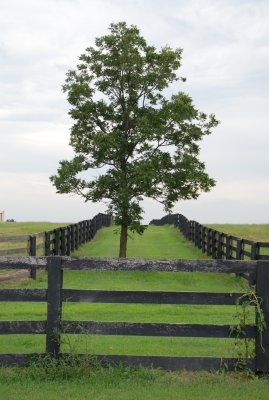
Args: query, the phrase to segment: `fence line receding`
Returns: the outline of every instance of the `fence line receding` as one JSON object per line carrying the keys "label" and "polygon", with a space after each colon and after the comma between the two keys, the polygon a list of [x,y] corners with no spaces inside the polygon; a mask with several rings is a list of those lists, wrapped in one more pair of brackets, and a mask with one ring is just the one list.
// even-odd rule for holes
{"label": "fence line receding", "polygon": [[[56,228],[51,230],[29,235],[5,236],[0,236],[0,243],[18,243],[24,247],[11,248],[3,250],[0,249],[0,256],[5,256],[26,254],[30,256],[37,256],[37,254],[46,256],[57,255],[68,256],[81,245],[91,240],[99,229],[105,226],[109,226],[111,222],[111,215],[99,213],[91,219],[82,221],[66,226]],[[30,278],[36,278],[36,271],[34,267],[30,269]]]}
{"label": "fence line receding", "polygon": [[[196,246],[209,256],[215,259],[246,260],[269,260],[269,251],[267,250],[269,247],[269,242],[257,242],[243,238],[238,237],[224,233],[203,225],[195,221],[189,220],[184,216],[180,214],[169,214],[160,219],[154,219],[149,223],[153,225],[160,225],[171,224],[176,226],[188,240],[192,241]],[[268,254],[262,254],[264,249]]]}

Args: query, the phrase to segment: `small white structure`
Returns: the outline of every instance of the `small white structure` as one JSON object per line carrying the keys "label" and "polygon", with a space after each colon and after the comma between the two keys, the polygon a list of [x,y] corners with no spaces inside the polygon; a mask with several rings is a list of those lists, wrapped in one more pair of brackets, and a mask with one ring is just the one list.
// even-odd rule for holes
{"label": "small white structure", "polygon": [[4,222],[4,211],[0,211],[0,223],[3,222]]}

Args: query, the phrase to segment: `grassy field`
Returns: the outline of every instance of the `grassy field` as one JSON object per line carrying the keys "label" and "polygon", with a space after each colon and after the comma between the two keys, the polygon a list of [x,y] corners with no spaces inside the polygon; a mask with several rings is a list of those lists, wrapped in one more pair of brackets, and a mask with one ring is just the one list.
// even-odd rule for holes
{"label": "grassy field", "polygon": [[[6,222],[4,223],[0,223],[0,239],[2,235],[3,236],[17,236],[28,235],[46,231],[47,230],[51,230],[58,227],[68,225],[68,223],[63,223],[41,222]],[[19,241],[17,242],[0,242],[0,250],[5,250],[19,248],[27,248],[27,241]],[[37,244],[42,243],[42,238],[37,238]],[[37,254],[41,255],[43,249],[39,249]],[[6,270],[0,270],[0,274],[6,273]],[[26,252],[22,253],[15,254],[18,255],[26,255]]]}
{"label": "grassy field", "polygon": [[[58,399],[63,396],[67,399],[85,399],[91,397],[95,399],[164,399],[243,399],[268,399],[269,382],[265,379],[256,379],[247,372],[243,374],[177,373],[171,373],[155,370],[120,368],[99,368],[71,369],[66,366],[54,368],[33,368],[28,369],[4,368],[0,370],[0,397],[8,400],[17,398],[24,399]],[[64,276],[64,287],[74,288],[160,290],[235,291],[244,291],[246,287],[245,281],[233,275],[207,273],[168,273],[85,271],[65,271]],[[62,351],[117,354],[201,355],[236,356],[237,352],[234,339],[179,338],[85,335],[63,335]],[[117,321],[215,323],[236,324],[236,306],[204,306],[164,305],[65,303],[63,311],[63,319]],[[180,258],[206,258],[203,254],[190,243],[184,239],[178,230],[170,226],[157,227],[151,225],[143,237],[135,235],[128,243],[128,257]],[[91,242],[83,246],[74,254],[78,256],[117,256],[119,237],[113,233],[114,227],[101,229]],[[0,340],[0,352],[43,352],[45,347],[45,337],[41,335],[1,335]],[[0,316],[1,320],[14,319],[46,319],[46,303],[5,303],[1,304]],[[46,287],[46,273],[40,273],[36,282],[28,280],[0,283],[0,287]],[[249,322],[254,322],[253,312]]]}
{"label": "grassy field", "polygon": [[86,400],[90,399],[99,400],[161,400],[165,399],[176,400],[262,400],[268,400],[269,382],[267,378],[257,379],[251,375],[238,373],[234,374],[228,373],[221,374],[200,372],[196,373],[184,372],[172,373],[156,370],[137,368],[107,368],[77,369],[73,367],[72,370],[65,368],[59,368],[43,369],[39,368],[21,369],[12,368],[0,370],[0,394],[2,399],[9,400],[48,400],[58,400],[63,398],[67,400]]}
{"label": "grassy field", "polygon": [[[245,281],[229,274],[182,273],[86,271],[64,271],[64,288],[81,288],[131,290],[184,290],[211,291],[240,291],[244,290]],[[218,306],[212,307],[204,306],[167,305],[72,303],[66,302],[63,309],[64,319],[70,319],[116,321],[168,322],[234,323],[235,306]],[[178,338],[149,338],[145,337],[88,335],[70,335],[64,338],[63,351],[69,351],[68,346],[82,352],[134,354],[216,355],[223,356],[234,355],[234,341],[230,339]],[[206,258],[203,254],[182,236],[178,230],[171,226],[158,227],[150,226],[144,237],[136,235],[129,242],[128,257],[149,257],[166,258],[169,254],[171,258]],[[114,227],[101,229],[92,241],[81,247],[74,255],[81,256],[116,256],[118,251],[118,237],[113,233]],[[46,303],[4,303],[3,309],[0,313],[0,319],[42,319],[46,317]],[[45,338],[40,335],[12,335],[7,342],[7,337],[0,336],[0,347],[4,346],[5,351],[11,351],[22,352],[43,351]],[[2,282],[1,287],[46,287],[46,273],[40,273],[37,281],[25,280],[19,282]]]}
{"label": "grassy field", "polygon": [[65,223],[43,222],[3,222],[5,223],[0,223],[0,236],[12,236],[32,234],[41,232],[59,227],[68,225],[70,223]]}
{"label": "grassy field", "polygon": [[221,232],[242,238],[248,239],[254,241],[269,242],[269,224],[204,224],[207,226],[217,230]]}

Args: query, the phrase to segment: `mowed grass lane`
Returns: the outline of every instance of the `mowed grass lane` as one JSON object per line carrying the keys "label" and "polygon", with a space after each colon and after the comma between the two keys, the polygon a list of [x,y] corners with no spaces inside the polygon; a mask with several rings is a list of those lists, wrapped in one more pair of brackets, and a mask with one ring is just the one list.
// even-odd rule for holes
{"label": "mowed grass lane", "polygon": [[[64,271],[64,287],[68,288],[130,290],[157,290],[178,291],[183,290],[229,292],[240,291],[244,289],[245,281],[228,274],[198,273],[128,272],[104,271]],[[222,323],[234,324],[235,306],[202,306],[139,304],[72,303],[66,302],[63,306],[63,318],[73,320],[131,321],[142,322]],[[234,339],[179,338],[116,336],[88,335],[63,335],[62,351],[74,351],[95,353],[191,355],[218,355],[223,356],[234,355]],[[128,244],[128,257],[181,258],[206,258],[203,254],[182,236],[178,230],[171,226],[149,226],[144,236],[134,235]],[[81,256],[116,256],[118,252],[118,244],[119,236],[114,234],[115,227],[101,229],[93,240],[80,248],[74,255]],[[10,303],[2,303],[0,315],[1,320],[16,319],[33,319],[37,320],[46,318],[46,303]],[[43,335],[13,335],[0,338],[0,352],[44,351],[45,339]],[[2,282],[1,287],[46,287],[46,273],[39,273],[37,281],[25,280],[18,282]]]}

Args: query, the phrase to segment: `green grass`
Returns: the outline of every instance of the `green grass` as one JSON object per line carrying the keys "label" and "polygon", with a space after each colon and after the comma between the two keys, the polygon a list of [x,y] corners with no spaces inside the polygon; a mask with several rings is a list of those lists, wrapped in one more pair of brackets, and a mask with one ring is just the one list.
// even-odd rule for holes
{"label": "green grass", "polygon": [[[205,273],[121,272],[111,271],[64,271],[64,287],[69,288],[127,290],[164,290],[173,291],[186,290],[219,292],[226,291],[230,292],[241,291],[245,290],[245,281],[231,274]],[[63,308],[64,319],[118,321],[157,322],[213,323],[219,324],[223,323],[234,324],[235,306],[201,306],[167,305],[72,303],[66,302]],[[235,341],[231,339],[175,338],[142,338],[129,336],[123,337],[116,336],[86,335],[82,341],[82,336],[70,335],[64,338],[63,351],[68,351],[68,345],[82,352],[136,354],[213,355],[225,356],[234,355],[233,345]],[[128,256],[133,257],[153,257],[164,258],[169,254],[171,258],[206,258],[204,254],[184,238],[178,230],[170,226],[150,226],[143,237],[136,235],[129,241]],[[114,227],[101,229],[94,239],[74,253],[78,256],[116,256],[118,249],[118,237],[113,234]],[[29,303],[3,302],[0,314],[0,319],[34,319],[46,319],[46,303]],[[39,335],[33,341],[33,335],[13,335],[8,338],[4,336],[0,336],[0,343],[1,351],[30,352],[44,350],[44,338]],[[0,287],[46,287],[47,283],[46,273],[40,273],[36,282],[29,279],[18,282],[2,282]]]}
{"label": "green grass", "polygon": [[269,242],[269,224],[206,224],[206,226],[210,227],[224,233],[254,241]]}
{"label": "green grass", "polygon": [[61,398],[68,400],[87,400],[91,398],[95,400],[138,400],[142,399],[153,400],[161,400],[165,399],[174,400],[214,400],[218,399],[227,400],[249,400],[254,398],[258,400],[268,400],[269,381],[265,378],[261,379],[255,379],[247,373],[242,374],[215,374],[202,372],[198,373],[192,373],[183,371],[174,373],[142,368],[101,368],[97,366],[92,368],[76,367],[69,368],[64,365],[59,366],[51,364],[45,368],[39,368],[34,366],[29,369],[7,368],[0,370],[0,388],[1,398],[8,400],[18,399],[23,400],[31,399],[36,400],[57,400]]}
{"label": "green grass", "polygon": [[[68,223],[63,223],[41,222],[5,222],[0,224],[0,236],[20,236],[33,234],[42,232],[54,229],[58,227],[68,225]],[[27,248],[27,241],[19,241],[17,242],[0,242],[0,250],[5,250],[19,248]],[[37,244],[42,243],[42,238],[37,238]],[[6,273],[7,271],[0,270],[0,274]],[[25,251],[24,253],[19,253],[15,255],[26,255]],[[38,255],[42,253],[42,249],[38,250]]]}
{"label": "green grass", "polygon": [[[135,234],[130,234],[127,246],[127,257],[144,258],[200,258],[208,258],[190,242],[183,237],[179,230],[174,227],[169,225],[163,226],[156,226],[150,225],[142,236]],[[104,228],[100,230],[92,241],[86,244],[73,254],[77,256],[100,256],[117,257],[119,249],[119,229],[113,226],[108,228]]]}
{"label": "green grass", "polygon": [[[251,240],[255,242],[269,242],[269,224],[228,224],[214,224],[210,225],[206,225],[221,232],[240,238]],[[266,248],[260,247],[260,255],[269,255],[269,248],[264,247]],[[251,245],[245,245],[245,250],[251,252]],[[236,253],[234,249],[233,254],[235,258]],[[234,241],[233,245],[236,247],[236,242]],[[246,256],[245,259],[249,259]]]}
{"label": "green grass", "polygon": [[[0,397],[6,400],[13,399],[58,399],[63,396],[67,399],[140,399],[205,399],[268,399],[269,382],[265,379],[253,379],[253,375],[245,374],[188,373],[183,371],[175,373],[139,368],[105,368],[95,367],[77,371],[76,367],[63,367],[48,370],[34,366],[29,368],[0,368]],[[212,273],[171,273],[91,271],[64,271],[64,287],[106,289],[226,291],[231,292],[245,290],[246,285],[245,281],[233,275]],[[180,338],[85,335],[62,335],[62,351],[73,352],[120,354],[148,354],[192,356],[237,356],[234,339]],[[63,308],[63,319],[117,321],[207,323],[236,323],[234,306],[143,305],[139,304],[73,303],[66,302]],[[187,258],[202,258],[206,257],[180,234],[178,230],[170,226],[156,227],[150,226],[143,237],[135,235],[128,243],[128,257]],[[91,242],[81,247],[74,255],[80,256],[117,256],[119,237],[114,235],[113,227],[100,230]],[[45,347],[45,335],[0,335],[0,352],[43,352]],[[46,319],[46,303],[2,302],[0,312],[0,319]],[[47,287],[46,274],[39,272],[37,282],[28,279],[17,282],[1,282],[0,287]],[[254,322],[254,313],[250,317],[250,322]]]}
{"label": "green grass", "polygon": [[41,232],[59,227],[68,225],[70,223],[66,223],[44,222],[14,222],[8,223],[10,222],[5,222],[0,224],[0,236],[12,236],[32,234]]}

